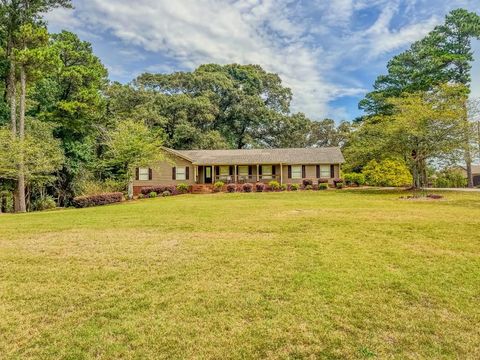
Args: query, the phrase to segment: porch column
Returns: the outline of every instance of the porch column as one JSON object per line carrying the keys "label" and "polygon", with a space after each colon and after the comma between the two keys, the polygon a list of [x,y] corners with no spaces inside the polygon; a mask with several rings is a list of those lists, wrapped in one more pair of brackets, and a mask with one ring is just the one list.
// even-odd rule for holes
{"label": "porch column", "polygon": [[259,182],[259,164],[257,164],[256,179],[257,182]]}
{"label": "porch column", "polygon": [[212,181],[213,183],[217,182],[215,180],[215,173],[216,175],[215,169],[215,165],[212,165]]}
{"label": "porch column", "polygon": [[194,165],[194,181],[197,185],[198,183],[198,166],[196,165]]}
{"label": "porch column", "polygon": [[234,172],[234,183],[237,183],[238,182],[237,169],[237,165],[235,165]]}
{"label": "porch column", "polygon": [[283,165],[281,162],[280,167],[280,184],[283,185]]}

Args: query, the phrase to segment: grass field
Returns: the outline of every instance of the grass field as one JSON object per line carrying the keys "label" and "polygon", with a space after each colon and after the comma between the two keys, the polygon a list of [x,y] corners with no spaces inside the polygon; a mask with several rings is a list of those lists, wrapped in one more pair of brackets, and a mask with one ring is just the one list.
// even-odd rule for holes
{"label": "grass field", "polygon": [[118,205],[86,209],[0,216],[0,359],[60,359],[231,358],[352,359],[360,358],[403,359],[438,358],[480,359],[480,193],[448,193],[442,201],[404,201],[394,192],[330,191],[325,192],[194,195],[144,200]]}

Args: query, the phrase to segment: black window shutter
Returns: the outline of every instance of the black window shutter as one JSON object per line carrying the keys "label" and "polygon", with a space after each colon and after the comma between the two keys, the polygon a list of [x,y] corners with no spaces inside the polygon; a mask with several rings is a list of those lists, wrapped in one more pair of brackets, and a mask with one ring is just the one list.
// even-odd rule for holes
{"label": "black window shutter", "polygon": [[234,172],[234,166],[230,166],[229,169],[229,175],[232,176]]}
{"label": "black window shutter", "polygon": [[259,166],[259,175],[262,175],[262,166]]}
{"label": "black window shutter", "polygon": [[302,178],[306,178],[306,166],[304,165],[302,165]]}
{"label": "black window shutter", "polygon": [[216,176],[219,176],[220,172],[220,167],[218,166],[215,168]]}
{"label": "black window shutter", "polygon": [[320,178],[320,165],[316,165],[316,178]]}
{"label": "black window shutter", "polygon": [[248,166],[248,172],[249,176],[252,176],[253,172],[252,174],[252,166]]}
{"label": "black window shutter", "polygon": [[272,165],[272,175],[276,175],[276,166],[274,165]]}
{"label": "black window shutter", "polygon": [[288,178],[291,179],[292,177],[292,170],[291,165],[288,165]]}
{"label": "black window shutter", "polygon": [[176,180],[176,167],[173,167],[172,170],[172,179],[175,180]]}
{"label": "black window shutter", "polygon": [[186,176],[185,176],[187,181],[188,179],[189,181],[189,176],[190,170],[189,172],[190,167],[188,165],[186,168]]}
{"label": "black window shutter", "polygon": [[153,172],[151,168],[149,168],[149,180],[152,180],[153,176]]}
{"label": "black window shutter", "polygon": [[335,177],[334,166],[335,165],[331,165],[330,168],[330,177],[333,178]]}
{"label": "black window shutter", "polygon": [[138,180],[139,180],[139,168],[136,168],[136,172],[135,179]]}

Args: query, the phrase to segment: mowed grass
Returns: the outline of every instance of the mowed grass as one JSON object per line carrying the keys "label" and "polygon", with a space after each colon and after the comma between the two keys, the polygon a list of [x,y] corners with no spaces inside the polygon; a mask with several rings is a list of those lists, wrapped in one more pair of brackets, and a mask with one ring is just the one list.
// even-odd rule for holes
{"label": "mowed grass", "polygon": [[143,359],[147,358],[238,359],[262,358],[279,359],[354,359],[361,358],[398,359],[480,359],[480,193],[447,193],[442,201],[399,201],[400,192],[330,191],[325,192],[193,195],[145,200],[98,208],[0,216],[0,359]]}

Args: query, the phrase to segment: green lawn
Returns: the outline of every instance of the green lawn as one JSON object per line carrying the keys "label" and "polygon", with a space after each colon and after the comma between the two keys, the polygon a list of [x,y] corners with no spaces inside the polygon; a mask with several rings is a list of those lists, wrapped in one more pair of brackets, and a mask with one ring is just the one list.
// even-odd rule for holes
{"label": "green lawn", "polygon": [[193,195],[144,200],[118,205],[86,209],[0,216],[0,359],[56,359],[235,358],[352,359],[361,358],[400,359],[441,358],[480,359],[480,193],[448,193],[442,201],[404,201],[394,192],[329,191],[325,192]]}

